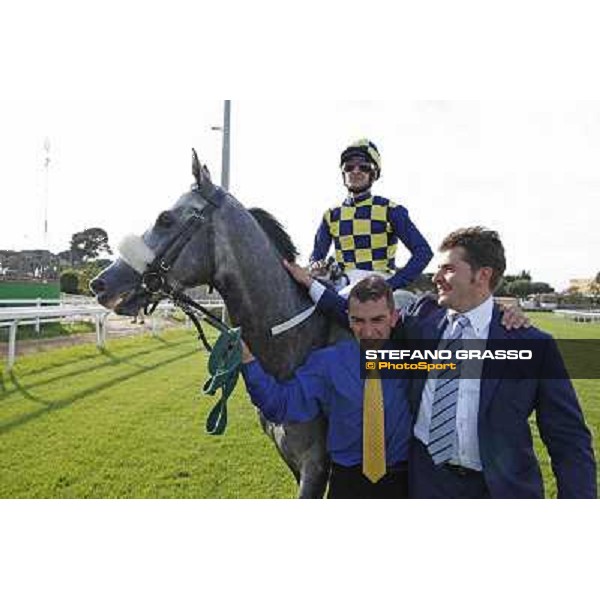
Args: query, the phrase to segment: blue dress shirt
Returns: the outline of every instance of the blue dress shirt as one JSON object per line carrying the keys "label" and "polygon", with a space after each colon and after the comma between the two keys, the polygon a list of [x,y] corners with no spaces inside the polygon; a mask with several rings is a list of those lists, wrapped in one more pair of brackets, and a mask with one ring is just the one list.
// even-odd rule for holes
{"label": "blue dress shirt", "polygon": [[[355,340],[345,340],[333,346],[313,351],[309,356],[305,364],[297,369],[292,379],[280,382],[265,372],[257,360],[242,366],[242,373],[252,401],[269,421],[276,423],[310,421],[321,413],[328,417],[327,447],[333,462],[345,466],[353,466],[362,464],[363,389],[365,384],[360,375],[360,346]],[[386,458],[388,466],[407,460],[411,425],[406,382],[401,379],[382,379],[385,420]]]}

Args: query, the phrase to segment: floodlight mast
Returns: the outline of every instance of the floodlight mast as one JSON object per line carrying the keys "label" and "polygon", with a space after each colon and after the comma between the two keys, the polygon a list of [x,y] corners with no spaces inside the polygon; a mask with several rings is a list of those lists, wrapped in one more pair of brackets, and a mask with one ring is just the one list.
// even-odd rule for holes
{"label": "floodlight mast", "polygon": [[44,151],[45,155],[44,162],[45,175],[44,190],[44,249],[49,251],[48,244],[48,214],[49,192],[49,171],[51,159],[50,158],[50,140],[47,136],[44,141]]}
{"label": "floodlight mast", "polygon": [[221,183],[221,187],[226,190],[229,190],[230,178],[230,143],[231,121],[231,100],[224,100],[224,107],[223,126],[214,126],[210,128],[215,131],[220,131],[223,133],[222,146],[222,160]]}

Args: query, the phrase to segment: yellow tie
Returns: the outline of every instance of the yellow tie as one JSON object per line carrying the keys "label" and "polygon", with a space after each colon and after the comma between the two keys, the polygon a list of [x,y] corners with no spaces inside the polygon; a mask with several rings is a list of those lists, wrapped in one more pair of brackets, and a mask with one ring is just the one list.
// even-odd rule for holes
{"label": "yellow tie", "polygon": [[363,473],[371,482],[375,483],[381,479],[386,473],[385,438],[383,396],[381,382],[378,372],[370,372],[365,382],[363,405]]}

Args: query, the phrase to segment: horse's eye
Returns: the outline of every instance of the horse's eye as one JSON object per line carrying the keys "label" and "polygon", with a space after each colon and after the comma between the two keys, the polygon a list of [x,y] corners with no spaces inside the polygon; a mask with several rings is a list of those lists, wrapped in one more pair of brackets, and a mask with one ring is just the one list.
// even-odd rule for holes
{"label": "horse's eye", "polygon": [[166,211],[161,213],[157,219],[156,224],[157,226],[167,228],[172,226],[174,222],[174,217],[170,212]]}

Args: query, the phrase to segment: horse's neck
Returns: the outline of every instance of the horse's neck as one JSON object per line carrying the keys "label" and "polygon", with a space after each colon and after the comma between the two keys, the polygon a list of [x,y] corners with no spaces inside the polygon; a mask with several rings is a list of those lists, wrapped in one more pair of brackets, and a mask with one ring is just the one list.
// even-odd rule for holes
{"label": "horse's neck", "polygon": [[233,211],[215,229],[215,259],[216,269],[214,283],[225,302],[232,322],[242,328],[243,337],[254,353],[269,371],[281,376],[288,375],[314,344],[319,345],[324,334],[322,322],[310,324],[277,337],[270,336],[271,327],[287,320],[311,305],[307,295],[293,281],[282,265],[280,257],[265,234],[248,212]]}

